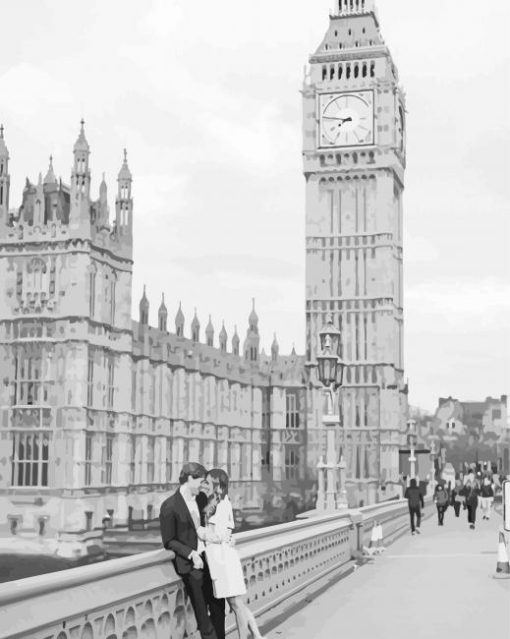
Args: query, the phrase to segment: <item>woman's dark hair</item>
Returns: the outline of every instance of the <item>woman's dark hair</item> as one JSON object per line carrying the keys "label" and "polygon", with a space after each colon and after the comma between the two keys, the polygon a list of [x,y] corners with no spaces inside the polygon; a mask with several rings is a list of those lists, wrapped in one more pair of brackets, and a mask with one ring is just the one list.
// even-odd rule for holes
{"label": "woman's dark hair", "polygon": [[211,469],[206,476],[211,477],[213,484],[213,491],[208,500],[208,503],[204,510],[206,522],[212,517],[216,510],[218,504],[228,493],[229,478],[226,472],[220,469]]}

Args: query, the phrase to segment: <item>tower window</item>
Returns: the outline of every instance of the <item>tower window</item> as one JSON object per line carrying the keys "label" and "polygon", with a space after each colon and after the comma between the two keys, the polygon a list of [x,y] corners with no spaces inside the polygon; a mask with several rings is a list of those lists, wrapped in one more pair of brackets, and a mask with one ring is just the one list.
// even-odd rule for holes
{"label": "tower window", "polygon": [[367,64],[365,63],[363,63],[362,70],[362,76],[364,79],[367,75]]}
{"label": "tower window", "polygon": [[351,68],[350,64],[347,64],[346,71],[346,78],[349,79],[350,79],[351,75]]}
{"label": "tower window", "polygon": [[326,80],[327,78],[327,68],[328,67],[324,66],[322,68],[322,80]]}
{"label": "tower window", "polygon": [[334,79],[335,71],[335,69],[333,65],[330,68],[330,80]]}
{"label": "tower window", "polygon": [[354,77],[357,78],[358,78],[359,74],[359,66],[356,64],[354,68]]}

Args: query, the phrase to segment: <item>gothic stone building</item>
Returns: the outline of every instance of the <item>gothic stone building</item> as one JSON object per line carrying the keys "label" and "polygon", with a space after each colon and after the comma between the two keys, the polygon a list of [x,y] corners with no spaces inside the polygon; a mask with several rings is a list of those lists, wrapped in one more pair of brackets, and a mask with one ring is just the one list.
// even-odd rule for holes
{"label": "gothic stone building", "polygon": [[175,320],[175,332],[168,332],[165,300],[159,308],[157,329],[148,325],[149,304],[144,290],[138,322],[131,320],[133,252],[133,219],[132,178],[125,155],[118,179],[114,221],[110,222],[106,183],[102,180],[97,201],[90,196],[89,146],[82,126],[74,151],[74,166],[69,187],[55,177],[51,161],[46,177],[33,184],[27,181],[19,209],[9,209],[9,156],[2,131],[0,135],[0,494],[0,530],[43,529],[50,534],[60,530],[86,530],[99,525],[107,512],[118,522],[125,522],[133,512],[144,519],[156,516],[161,502],[176,485],[181,464],[188,459],[199,460],[207,467],[227,467],[233,483],[233,496],[240,506],[259,505],[269,484],[283,492],[306,478],[304,365],[302,356],[280,357],[276,337],[268,358],[260,350],[257,314],[253,308],[243,349],[236,331],[229,346],[224,325],[217,344],[210,320],[201,343],[198,317],[193,318],[190,337],[185,336],[185,317],[180,307]]}
{"label": "gothic stone building", "polygon": [[242,506],[260,505],[267,491],[287,492],[314,480],[325,442],[322,426],[323,394],[310,368],[317,354],[317,335],[329,314],[342,333],[342,356],[347,366],[339,409],[338,447],[346,460],[350,505],[391,497],[398,484],[398,446],[407,419],[407,391],[403,370],[402,241],[405,152],[405,104],[393,58],[382,39],[372,0],[337,0],[326,35],[311,60],[302,91],[304,112],[303,152],[306,187],[306,356],[279,356],[276,338],[268,358],[260,350],[257,314],[253,308],[243,349],[236,331],[229,344],[224,326],[217,340],[210,321],[202,343],[196,316],[186,337],[184,315],[179,307],[173,332],[168,331],[168,313],[163,299],[158,314],[158,328],[149,326],[149,303],[144,290],[138,322],[132,320],[133,219],[132,178],[125,155],[119,174],[113,221],[110,217],[106,183],[102,180],[97,201],[90,196],[89,146],[82,127],[74,149],[74,163],[70,187],[56,179],[51,162],[46,177],[33,184],[27,180],[20,208],[9,209],[9,154],[0,132],[0,449],[0,531],[9,529],[84,530],[98,525],[107,511],[118,522],[125,522],[134,511],[149,519],[176,484],[181,463],[196,458],[208,466],[226,467],[232,479],[234,499]]}

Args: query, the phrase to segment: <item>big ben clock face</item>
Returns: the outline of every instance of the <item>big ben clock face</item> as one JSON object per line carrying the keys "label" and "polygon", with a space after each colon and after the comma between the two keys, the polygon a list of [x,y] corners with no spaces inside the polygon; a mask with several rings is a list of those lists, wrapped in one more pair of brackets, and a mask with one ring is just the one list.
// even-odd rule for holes
{"label": "big ben clock face", "polygon": [[374,100],[372,91],[355,92],[336,94],[319,94],[319,127],[320,147],[332,147],[361,146],[374,144]]}

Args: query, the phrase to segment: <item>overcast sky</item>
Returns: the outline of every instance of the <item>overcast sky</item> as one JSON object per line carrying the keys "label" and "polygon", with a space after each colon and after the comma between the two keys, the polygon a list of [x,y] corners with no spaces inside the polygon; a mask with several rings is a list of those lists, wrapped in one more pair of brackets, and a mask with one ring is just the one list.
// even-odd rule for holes
{"label": "overcast sky", "polygon": [[[162,290],[165,294],[172,321],[181,299],[188,329],[196,305],[204,330],[210,313],[218,333],[223,318],[230,338],[235,324],[244,338],[252,296],[256,298],[262,341],[267,353],[275,330],[283,352],[304,352],[304,181],[301,162],[301,88],[304,65],[327,31],[330,0],[144,0],[71,0],[1,0],[0,115],[11,156],[11,206],[19,206],[25,175],[35,180],[52,152],[56,174],[69,181],[73,147],[83,115],[90,145],[94,195],[105,170],[113,210],[115,181],[126,145],[134,178],[135,222],[134,317],[144,282],[151,302],[151,322],[155,324]],[[405,356],[411,403],[433,411],[440,395],[476,400],[510,391],[510,275],[509,260],[510,232],[509,20],[508,0],[443,0],[437,3],[402,0],[378,0],[382,32],[398,66],[407,95],[408,117],[408,160],[405,201]]]}

